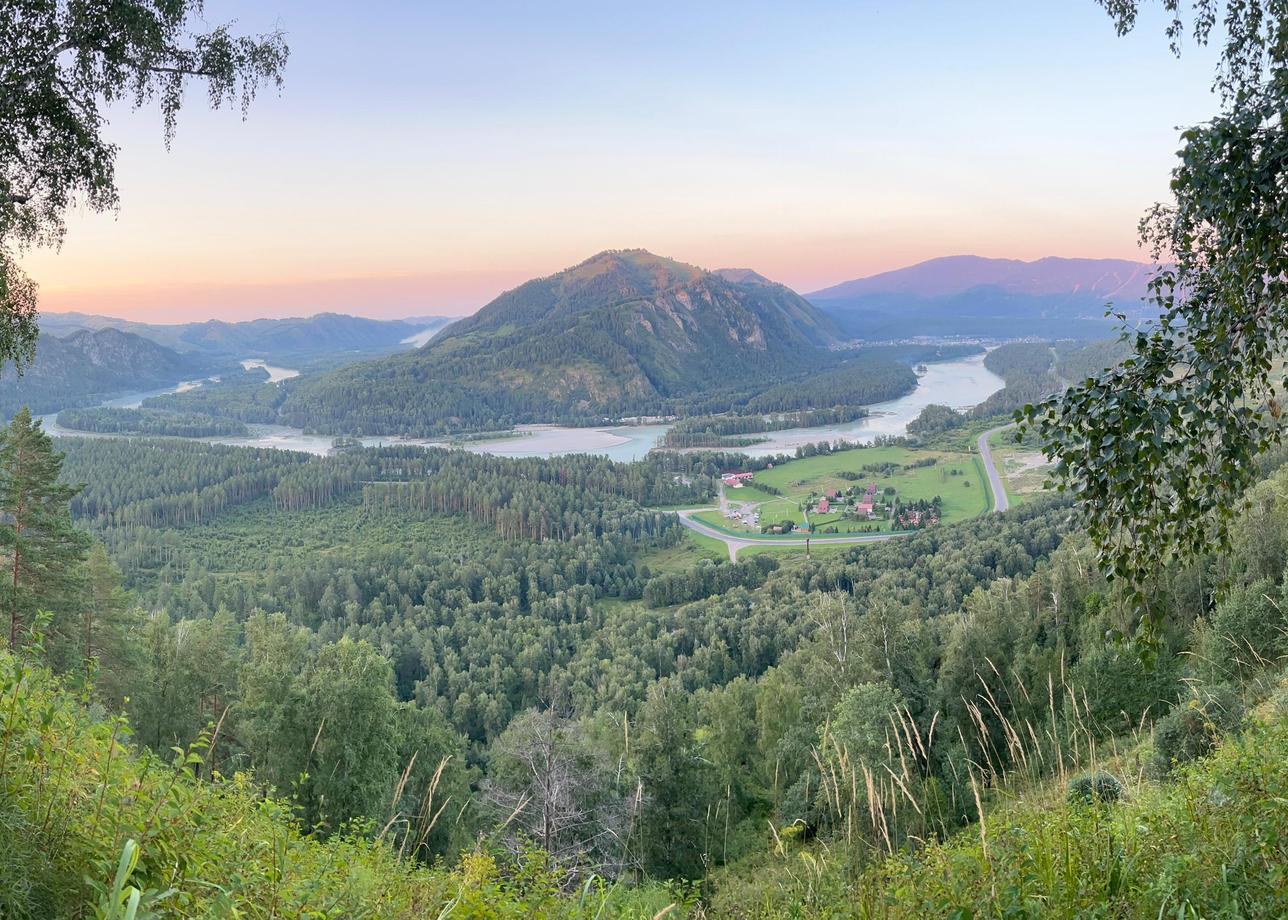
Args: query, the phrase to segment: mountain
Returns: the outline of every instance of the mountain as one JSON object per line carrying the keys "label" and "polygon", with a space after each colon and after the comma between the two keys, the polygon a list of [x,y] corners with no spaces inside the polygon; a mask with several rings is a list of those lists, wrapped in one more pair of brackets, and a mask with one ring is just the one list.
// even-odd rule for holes
{"label": "mountain", "polygon": [[1103,316],[1108,302],[1137,320],[1152,315],[1143,301],[1153,266],[1145,263],[1112,259],[1076,259],[1049,257],[1030,262],[969,256],[955,256],[929,260],[909,267],[849,281],[806,295],[808,300],[832,316],[847,335],[869,340],[952,335],[1010,338],[1032,336],[1104,337],[1114,324]]}
{"label": "mountain", "polygon": [[805,367],[833,361],[827,348],[838,341],[838,330],[830,319],[788,288],[765,280],[743,282],[640,250],[605,252],[557,274],[527,282],[443,330],[421,350],[344,368],[293,384],[281,410],[290,423],[330,431],[423,433],[458,427],[501,426],[521,421],[588,420],[661,412],[677,402],[752,386],[765,387]]}
{"label": "mountain", "polygon": [[36,414],[47,413],[74,406],[92,405],[122,393],[168,387],[185,380],[242,369],[233,361],[194,354],[182,354],[135,334],[112,328],[95,330],[80,329],[61,338],[44,332],[38,340],[35,360],[19,378],[10,364],[0,375],[0,418],[9,418],[25,404]]}
{"label": "mountain", "polygon": [[305,318],[263,319],[239,322],[211,321],[180,324],[149,324],[93,315],[68,313],[41,315],[41,326],[44,331],[58,334],[81,329],[91,330],[113,328],[132,333],[180,352],[192,352],[234,358],[252,357],[281,361],[296,361],[394,352],[428,339],[427,335],[451,322],[449,317],[428,317],[412,320],[379,320],[332,313],[323,313]]}
{"label": "mountain", "polygon": [[725,268],[715,270],[714,274],[718,275],[726,280],[738,283],[770,285],[775,283],[752,269],[744,268]]}

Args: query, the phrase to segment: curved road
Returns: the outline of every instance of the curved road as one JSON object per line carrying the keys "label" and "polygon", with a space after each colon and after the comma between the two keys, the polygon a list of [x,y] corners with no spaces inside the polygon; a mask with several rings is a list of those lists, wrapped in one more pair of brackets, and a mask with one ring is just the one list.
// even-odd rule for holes
{"label": "curved road", "polygon": [[[683,526],[697,533],[720,541],[726,545],[731,560],[736,561],[738,552],[745,548],[760,546],[793,547],[805,547],[807,540],[786,540],[750,535],[731,535],[694,518],[694,514],[711,508],[694,508],[681,510],[676,512]],[[1000,513],[1009,509],[1009,502],[987,441],[993,434],[1011,427],[1013,423],[991,429],[980,435],[977,442],[993,498],[993,510]],[[861,544],[881,542],[902,537],[906,533],[884,533],[846,536],[818,536],[808,538],[809,545]]]}

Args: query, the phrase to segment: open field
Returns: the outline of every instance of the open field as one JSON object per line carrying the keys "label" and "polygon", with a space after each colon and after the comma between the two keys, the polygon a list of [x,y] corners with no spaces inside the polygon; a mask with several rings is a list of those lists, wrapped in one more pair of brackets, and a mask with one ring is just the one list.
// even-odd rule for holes
{"label": "open field", "polygon": [[684,530],[685,539],[674,546],[649,551],[640,555],[637,559],[637,566],[647,566],[652,572],[671,573],[685,571],[701,558],[723,560],[728,558],[727,548],[721,541],[689,530]]}
{"label": "open field", "polygon": [[[991,506],[988,490],[975,457],[965,452],[916,450],[899,447],[862,448],[796,460],[757,473],[750,485],[725,491],[730,504],[759,501],[760,522],[771,523],[789,519],[803,524],[802,504],[813,509],[829,489],[843,490],[875,484],[881,494],[890,487],[904,503],[941,497],[944,523],[967,519],[987,512]],[[813,534],[891,532],[890,520],[862,521],[847,519],[842,512],[823,515],[811,511],[809,518]],[[705,523],[735,535],[759,530],[725,518],[718,510],[696,515]],[[761,483],[783,494],[777,496],[755,487]],[[934,465],[914,466],[932,458]],[[845,478],[845,473],[861,475],[858,479]],[[872,467],[892,467],[888,469],[863,471]]]}
{"label": "open field", "polygon": [[[762,553],[774,553],[776,558],[805,557],[807,555],[803,539],[799,539],[789,545],[772,544],[744,547],[739,554],[739,559],[744,559],[750,556]],[[853,549],[856,544],[832,544],[815,542],[811,544],[808,556],[813,559],[825,555],[838,555]]]}
{"label": "open field", "polygon": [[1044,492],[1043,485],[1052,467],[1041,452],[1015,443],[1011,432],[998,432],[989,441],[998,469],[1012,506],[1021,505],[1026,499]]}
{"label": "open field", "polygon": [[[693,514],[695,519],[721,532],[732,535],[754,534],[760,536],[760,530],[745,526],[736,521],[726,519],[719,510],[711,509]],[[798,521],[803,521],[803,515],[794,505],[778,502],[775,509],[766,514],[762,514],[762,520],[769,522],[778,522],[788,518]],[[777,539],[787,541],[793,541],[800,538],[800,534],[792,534],[781,536],[765,534],[766,539]]]}
{"label": "open field", "polygon": [[755,503],[770,502],[780,497],[756,488],[754,485],[744,485],[737,488],[726,488],[726,496],[730,502],[751,502]]}

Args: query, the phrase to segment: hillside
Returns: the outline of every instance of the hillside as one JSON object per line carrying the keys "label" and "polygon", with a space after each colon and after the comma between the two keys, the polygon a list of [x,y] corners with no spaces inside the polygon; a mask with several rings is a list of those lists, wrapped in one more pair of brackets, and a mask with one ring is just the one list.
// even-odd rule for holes
{"label": "hillside", "polygon": [[240,359],[250,357],[279,361],[387,353],[410,347],[412,339],[437,331],[450,322],[448,317],[427,317],[403,320],[382,320],[332,313],[322,313],[307,317],[229,322],[218,320],[176,324],[148,324],[102,316],[73,313],[55,314],[41,316],[42,331],[58,335],[80,330],[116,329],[134,334],[177,351]]}
{"label": "hillside", "polygon": [[1142,301],[1152,267],[1144,263],[1110,259],[1072,259],[1051,257],[1032,261],[959,256],[929,260],[909,267],[850,281],[806,295],[809,300],[832,317],[848,335],[870,340],[928,336],[969,336],[1012,338],[1034,335],[1103,338],[1113,326],[1103,315],[1108,301],[1135,319],[1150,315]]}
{"label": "hillside", "polygon": [[[0,651],[0,687],[8,695],[22,682],[22,704],[8,722],[0,756],[8,755],[14,736],[27,744],[28,757],[13,757],[14,769],[0,776],[7,798],[2,869],[25,883],[0,892],[0,915],[16,917],[79,917],[88,903],[108,903],[117,881],[117,911],[136,889],[143,904],[175,917],[205,917],[233,909],[247,917],[296,916],[319,901],[330,906],[326,916],[487,918],[505,916],[574,920],[581,918],[805,918],[981,916],[1278,916],[1285,905],[1279,878],[1288,847],[1283,831],[1288,790],[1288,729],[1281,710],[1166,785],[1134,781],[1125,803],[1087,804],[1064,801],[1057,786],[988,816],[988,823],[900,857],[858,856],[843,848],[809,851],[787,834],[763,855],[719,876],[708,902],[698,906],[680,885],[580,884],[527,852],[528,866],[513,875],[487,851],[466,852],[456,868],[429,868],[401,858],[391,843],[341,835],[325,840],[303,834],[290,817],[289,803],[262,799],[243,778],[203,780],[201,755],[179,768],[117,744],[118,722],[100,720],[44,669],[19,665],[8,651]],[[122,852],[139,854],[135,866],[119,861]]]}
{"label": "hillside", "polygon": [[239,368],[234,362],[201,355],[182,354],[132,333],[114,329],[79,330],[62,337],[46,334],[39,338],[35,360],[19,378],[10,365],[0,375],[0,418],[7,418],[25,404],[38,415],[69,407],[90,405],[121,393],[167,387],[182,381]]}
{"label": "hillside", "polygon": [[289,423],[329,431],[384,433],[427,433],[454,427],[498,426],[528,421],[598,421],[623,415],[657,414],[673,410],[696,398],[732,401],[735,396],[755,391],[836,360],[826,349],[839,337],[833,322],[785,286],[754,281],[745,283],[640,250],[605,252],[556,275],[530,281],[492,301],[474,315],[454,323],[417,352],[344,368],[293,386],[281,409]]}

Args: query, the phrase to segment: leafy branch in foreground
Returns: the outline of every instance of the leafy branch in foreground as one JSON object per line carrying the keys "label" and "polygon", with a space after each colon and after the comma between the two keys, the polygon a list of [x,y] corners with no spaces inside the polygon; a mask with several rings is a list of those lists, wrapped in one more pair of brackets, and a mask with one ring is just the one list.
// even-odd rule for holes
{"label": "leafy branch in foreground", "polygon": [[37,333],[35,284],[16,266],[16,254],[29,246],[58,245],[65,232],[65,212],[78,203],[98,212],[114,208],[118,201],[114,167],[117,148],[103,137],[106,105],[126,100],[136,107],[158,101],[168,140],[172,138],[185,87],[194,79],[204,81],[212,108],[235,102],[244,114],[260,85],[280,85],[289,50],[280,31],[254,37],[236,36],[226,24],[202,33],[190,29],[205,9],[202,0],[128,0],[121,2],[58,0],[0,0],[0,369],[11,359],[20,369],[33,358]]}
{"label": "leafy branch in foreground", "polygon": [[[1171,184],[1174,203],[1156,205],[1141,223],[1141,236],[1159,266],[1149,288],[1160,319],[1128,337],[1134,353],[1119,365],[1017,414],[1021,432],[1036,429],[1055,468],[1057,487],[1075,492],[1083,521],[1106,571],[1134,587],[1147,635],[1153,633],[1162,615],[1146,608],[1143,586],[1170,561],[1227,545],[1232,519],[1257,471],[1254,458],[1281,439],[1280,405],[1275,396],[1288,332],[1288,130],[1283,117],[1288,107],[1288,11],[1280,2],[1197,0],[1191,4],[1193,40],[1205,45],[1220,21],[1226,38],[1216,81],[1223,109],[1212,121],[1185,130]],[[1101,0],[1122,35],[1136,23],[1138,0]],[[1162,0],[1172,19],[1167,34],[1176,52],[1185,33],[1182,0]]]}

